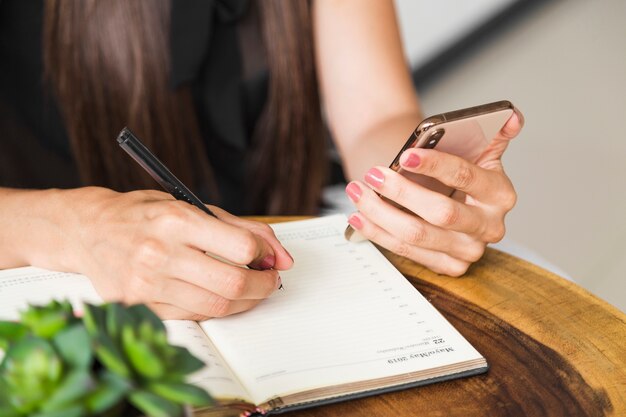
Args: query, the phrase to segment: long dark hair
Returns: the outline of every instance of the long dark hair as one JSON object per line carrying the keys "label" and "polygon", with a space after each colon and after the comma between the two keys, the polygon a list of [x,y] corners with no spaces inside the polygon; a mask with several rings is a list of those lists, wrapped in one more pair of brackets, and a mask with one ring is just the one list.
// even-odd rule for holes
{"label": "long dark hair", "polygon": [[[213,173],[206,158],[191,94],[188,88],[170,89],[167,82],[170,67],[168,48],[170,2],[155,0],[50,0],[45,2],[44,41],[44,59],[45,77],[60,107],[82,180],[86,184],[106,186],[121,191],[156,186],[152,180],[120,156],[113,139],[123,125],[131,127],[183,182],[207,185],[215,190]],[[315,69],[311,12],[308,0],[263,0],[257,2],[270,77],[267,103],[255,130],[249,162],[251,202],[256,213],[263,214],[308,214],[316,211],[325,177],[325,143]]]}

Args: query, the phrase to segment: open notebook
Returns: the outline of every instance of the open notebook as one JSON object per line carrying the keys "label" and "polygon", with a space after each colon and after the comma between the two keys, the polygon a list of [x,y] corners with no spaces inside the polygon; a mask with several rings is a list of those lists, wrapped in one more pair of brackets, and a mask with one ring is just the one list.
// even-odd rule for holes
{"label": "open notebook", "polygon": [[[165,321],[171,343],[185,346],[206,363],[206,367],[192,376],[191,382],[203,387],[221,401],[222,406],[201,414],[235,415],[243,412],[274,413],[375,394],[483,372],[487,370],[487,362],[391,264],[370,242],[348,243],[343,236],[347,220],[341,215],[272,225],[279,239],[295,258],[295,266],[289,271],[280,272],[284,287],[251,311],[232,316],[198,323],[191,321]],[[0,319],[15,318],[18,310],[28,302],[45,302],[53,298],[95,302],[100,299],[84,276],[31,268],[0,271]]]}

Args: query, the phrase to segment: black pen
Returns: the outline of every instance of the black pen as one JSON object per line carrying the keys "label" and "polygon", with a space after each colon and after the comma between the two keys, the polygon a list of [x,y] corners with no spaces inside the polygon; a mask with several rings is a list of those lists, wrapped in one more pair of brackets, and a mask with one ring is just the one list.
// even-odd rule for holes
{"label": "black pen", "polygon": [[[121,148],[125,150],[133,159],[149,173],[151,177],[155,180],[176,199],[185,201],[195,206],[211,216],[218,218],[205,204],[190,190],[153,154],[142,143],[126,126],[118,136],[117,141]],[[279,289],[283,289],[282,282]],[[243,267],[249,268],[247,265]]]}
{"label": "black pen", "polygon": [[151,153],[131,131],[125,127],[118,136],[117,140],[119,145],[123,149],[140,165],[167,191],[176,199],[185,201],[195,206],[210,215],[217,218],[215,214],[203,204],[201,200],[178,179],[155,155]]}

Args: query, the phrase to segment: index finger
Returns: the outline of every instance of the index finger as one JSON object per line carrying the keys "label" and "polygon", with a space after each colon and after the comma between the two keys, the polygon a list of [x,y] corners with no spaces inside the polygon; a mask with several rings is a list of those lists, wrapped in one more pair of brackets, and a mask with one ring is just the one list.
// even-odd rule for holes
{"label": "index finger", "polygon": [[510,141],[519,134],[524,124],[524,118],[521,112],[516,107],[512,116],[507,121],[475,162],[476,165],[487,168],[494,168],[501,169],[501,164],[500,160],[506,149]]}
{"label": "index finger", "polygon": [[[247,229],[233,225],[214,217],[208,216],[199,209],[186,204],[184,214],[180,214],[169,221],[165,221],[165,225],[171,233],[173,229],[181,241],[188,245],[204,252],[208,252],[237,265],[249,265],[261,269],[268,269],[274,267],[275,261],[274,249],[260,236]],[[174,225],[170,224],[172,220],[176,223]]]}
{"label": "index finger", "polygon": [[495,139],[503,139],[508,140],[514,138],[521,130],[524,125],[525,121],[524,116],[518,108],[514,108],[514,112],[513,114],[498,133]]}
{"label": "index finger", "polygon": [[213,210],[221,220],[233,225],[238,226],[251,231],[262,238],[272,248],[275,258],[275,263],[274,268],[280,270],[285,270],[290,269],[293,265],[294,261],[292,257],[277,238],[273,230],[268,224],[240,218],[229,213],[217,207],[211,206],[211,210]]}
{"label": "index finger", "polygon": [[501,198],[498,191],[513,188],[508,178],[500,172],[483,168],[471,163],[460,157],[432,149],[409,149],[401,156],[401,163],[404,169],[436,179],[447,186],[470,195],[483,202],[499,202]]}
{"label": "index finger", "polygon": [[[279,273],[275,270],[264,270],[260,271],[240,267],[222,262],[201,252],[190,248],[186,248],[177,252],[163,269],[166,274],[178,280],[192,284],[202,291],[208,291],[229,300],[252,299],[264,299],[270,296],[281,284]],[[170,291],[166,288],[162,291],[166,297]],[[162,285],[168,284],[166,279]]]}

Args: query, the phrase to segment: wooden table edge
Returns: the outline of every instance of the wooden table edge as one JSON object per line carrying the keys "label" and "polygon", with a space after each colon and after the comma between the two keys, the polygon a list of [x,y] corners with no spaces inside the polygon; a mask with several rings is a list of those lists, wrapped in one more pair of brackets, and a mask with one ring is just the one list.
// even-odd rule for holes
{"label": "wooden table edge", "polygon": [[[483,257],[462,277],[456,278],[439,275],[418,264],[382,249],[385,256],[419,289],[436,288],[452,294],[461,300],[474,305],[516,327],[534,340],[559,354],[579,372],[585,382],[602,397],[607,398],[615,415],[626,411],[626,342],[626,314],[579,285],[543,268],[509,253],[488,247]],[[306,219],[312,216],[285,216],[281,217],[257,217],[253,219],[267,223],[275,223]],[[511,297],[515,290],[528,292],[528,299]],[[551,317],[562,311],[563,317]],[[525,279],[532,280],[530,285]]]}

